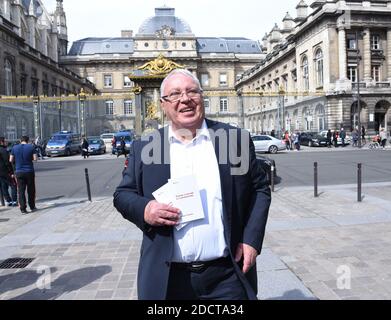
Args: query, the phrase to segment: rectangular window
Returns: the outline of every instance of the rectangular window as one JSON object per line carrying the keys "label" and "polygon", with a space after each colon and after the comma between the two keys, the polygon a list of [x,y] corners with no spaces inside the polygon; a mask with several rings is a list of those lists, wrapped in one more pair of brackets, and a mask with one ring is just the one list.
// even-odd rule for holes
{"label": "rectangular window", "polygon": [[24,96],[25,94],[26,96],[26,77],[21,77],[20,80],[20,95]]}
{"label": "rectangular window", "polygon": [[129,77],[130,76],[124,75],[123,80],[123,87],[132,87],[132,82]]}
{"label": "rectangular window", "polygon": [[371,49],[374,50],[380,50],[380,36],[378,35],[372,35],[371,40]]}
{"label": "rectangular window", "polygon": [[228,112],[228,99],[225,97],[221,98],[220,99],[220,112],[223,113]]}
{"label": "rectangular window", "polygon": [[133,104],[132,100],[125,100],[124,103],[124,113],[125,115],[129,115],[133,114]]}
{"label": "rectangular window", "polygon": [[34,96],[38,96],[38,80],[36,79],[32,79],[31,82],[31,94]]}
{"label": "rectangular window", "polygon": [[105,102],[106,108],[106,115],[113,115],[114,113],[114,106],[113,101],[107,101]]}
{"label": "rectangular window", "polygon": [[205,73],[202,73],[201,76],[201,86],[204,87],[208,87],[209,85],[209,74]]}
{"label": "rectangular window", "polygon": [[380,66],[372,66],[372,76],[374,81],[376,82],[380,82]]}
{"label": "rectangular window", "polygon": [[228,85],[227,78],[227,74],[223,73],[221,74],[220,74],[219,78],[219,82],[220,86],[226,86]]}
{"label": "rectangular window", "polygon": [[357,45],[356,36],[355,34],[347,34],[347,48],[352,50],[356,50],[357,49]]}
{"label": "rectangular window", "polygon": [[210,111],[210,100],[207,98],[205,98],[204,101],[204,108],[206,113],[209,113]]}
{"label": "rectangular window", "polygon": [[349,65],[347,74],[348,80],[349,78],[352,82],[353,83],[357,82],[357,67],[355,66],[350,66]]}
{"label": "rectangular window", "polygon": [[108,88],[112,87],[113,83],[112,82],[112,75],[104,75],[104,87]]}

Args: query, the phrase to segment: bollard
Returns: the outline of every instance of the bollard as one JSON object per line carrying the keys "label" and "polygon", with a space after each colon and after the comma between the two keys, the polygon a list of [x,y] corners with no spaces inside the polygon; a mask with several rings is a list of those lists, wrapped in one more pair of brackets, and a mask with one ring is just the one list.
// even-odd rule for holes
{"label": "bollard", "polygon": [[271,165],[270,179],[271,181],[271,190],[272,192],[276,191],[274,189],[274,165]]}
{"label": "bollard", "polygon": [[357,196],[358,202],[362,202],[362,165],[360,162],[358,165],[358,177],[357,184],[358,182],[357,192],[358,192]]}
{"label": "bollard", "polygon": [[317,198],[318,196],[318,164],[316,161],[314,164],[314,197]]}
{"label": "bollard", "polygon": [[0,200],[1,206],[5,206],[5,202],[3,192],[1,185],[0,186]]}
{"label": "bollard", "polygon": [[87,188],[88,200],[91,202],[92,201],[91,194],[90,184],[89,179],[89,175],[88,170],[89,169],[85,168],[85,175]]}

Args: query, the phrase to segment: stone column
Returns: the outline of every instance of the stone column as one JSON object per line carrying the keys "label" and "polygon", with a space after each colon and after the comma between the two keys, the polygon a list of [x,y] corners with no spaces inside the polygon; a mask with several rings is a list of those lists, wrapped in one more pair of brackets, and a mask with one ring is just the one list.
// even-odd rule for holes
{"label": "stone column", "polygon": [[347,61],[346,40],[346,34],[345,29],[341,28],[338,31],[339,47],[338,52],[339,50],[339,80],[344,82],[347,78]]}
{"label": "stone column", "polygon": [[386,56],[387,64],[387,74],[388,74],[387,78],[390,83],[391,81],[391,29],[388,29],[387,32],[387,52]]}
{"label": "stone column", "polygon": [[363,44],[363,51],[362,53],[364,70],[363,77],[365,82],[370,82],[372,81],[371,68],[371,57],[370,36],[370,31],[368,28],[364,29]]}

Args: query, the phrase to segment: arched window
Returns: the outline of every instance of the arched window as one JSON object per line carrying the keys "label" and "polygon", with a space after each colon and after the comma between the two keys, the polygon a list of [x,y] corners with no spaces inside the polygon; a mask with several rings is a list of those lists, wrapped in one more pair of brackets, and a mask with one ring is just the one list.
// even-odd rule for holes
{"label": "arched window", "polygon": [[308,91],[309,89],[309,73],[308,60],[307,56],[304,56],[302,59],[302,71],[303,83],[303,87],[304,91]]}
{"label": "arched window", "polygon": [[323,73],[323,53],[321,49],[319,49],[316,51],[315,58],[315,63],[317,87],[323,87],[324,80]]}
{"label": "arched window", "polygon": [[7,117],[6,128],[6,139],[9,140],[16,140],[17,138],[17,130],[16,121],[15,117],[11,115]]}
{"label": "arched window", "polygon": [[14,90],[13,86],[14,80],[14,73],[12,64],[7,58],[5,61],[4,71],[5,77],[5,95],[9,96],[13,95]]}

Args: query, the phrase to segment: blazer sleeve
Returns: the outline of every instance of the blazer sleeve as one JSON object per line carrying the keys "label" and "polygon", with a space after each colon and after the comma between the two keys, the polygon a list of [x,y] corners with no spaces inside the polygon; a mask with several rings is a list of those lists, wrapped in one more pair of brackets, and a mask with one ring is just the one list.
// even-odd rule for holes
{"label": "blazer sleeve", "polygon": [[141,185],[142,165],[141,160],[141,143],[138,141],[134,141],[131,146],[128,158],[129,160],[127,169],[123,172],[123,178],[120,184],[117,188],[113,196],[114,197],[113,202],[114,206],[122,215],[126,219],[133,223],[144,232],[148,232],[152,227],[146,223],[144,219],[144,212],[147,205],[151,200],[147,198],[143,197]]}
{"label": "blazer sleeve", "polygon": [[245,225],[243,236],[243,243],[250,245],[260,253],[262,248],[268,215],[271,202],[271,192],[266,173],[259,162],[256,158],[254,144],[250,138],[249,153],[249,159],[250,163],[249,168],[249,180],[254,191],[254,195],[252,199],[247,218],[247,222]]}

